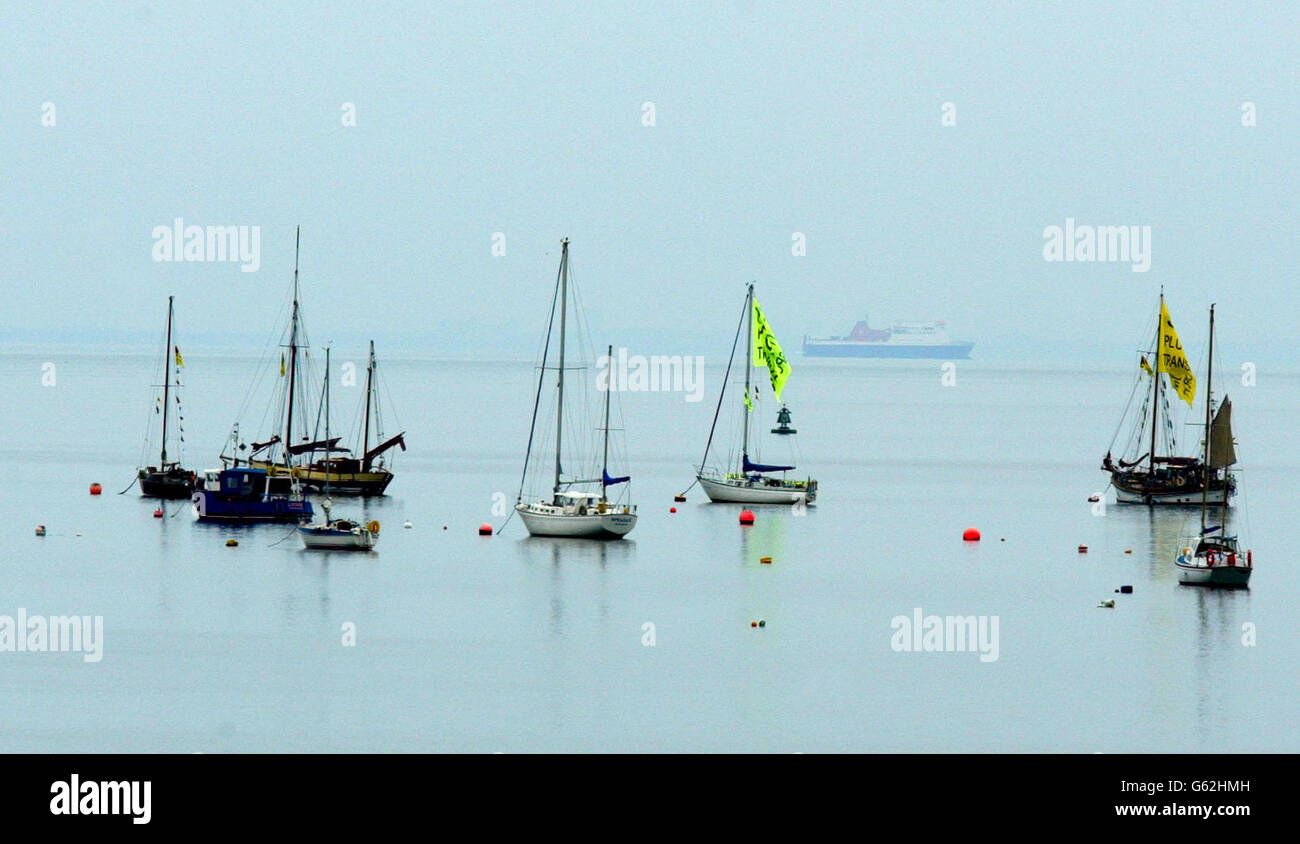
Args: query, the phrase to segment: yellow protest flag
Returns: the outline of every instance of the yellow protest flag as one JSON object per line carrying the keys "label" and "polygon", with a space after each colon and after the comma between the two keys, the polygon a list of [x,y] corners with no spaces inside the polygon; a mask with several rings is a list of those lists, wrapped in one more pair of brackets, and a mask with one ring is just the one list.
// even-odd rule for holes
{"label": "yellow protest flag", "polygon": [[174,347],[175,363],[177,367],[184,367],[183,359],[179,351],[178,347]]}
{"label": "yellow protest flag", "polygon": [[284,377],[286,373],[285,360],[283,353],[280,358],[280,376]]}
{"label": "yellow protest flag", "polygon": [[1160,340],[1157,356],[1157,371],[1166,373],[1175,392],[1192,407],[1196,390],[1196,380],[1166,307],[1162,301]]}
{"label": "yellow protest flag", "polygon": [[1154,375],[1154,371],[1147,360],[1144,354],[1142,357],[1141,355],[1140,365],[1141,369],[1149,375]]}
{"label": "yellow protest flag", "polygon": [[791,368],[776,338],[766,320],[756,299],[753,299],[753,362],[753,366],[766,366],[769,372],[774,395],[779,402],[783,387],[790,374]]}

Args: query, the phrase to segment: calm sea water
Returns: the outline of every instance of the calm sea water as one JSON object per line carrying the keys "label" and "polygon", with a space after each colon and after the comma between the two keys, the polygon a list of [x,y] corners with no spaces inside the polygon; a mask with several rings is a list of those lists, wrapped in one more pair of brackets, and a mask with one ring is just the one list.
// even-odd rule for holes
{"label": "calm sea water", "polygon": [[[131,482],[149,407],[153,358],[0,355],[5,414],[0,523],[4,551],[1,614],[102,615],[104,659],[91,665],[72,653],[0,653],[0,751],[1296,751],[1300,748],[1294,714],[1300,646],[1294,623],[1300,592],[1289,551],[1300,538],[1295,516],[1300,376],[1261,373],[1257,387],[1232,389],[1246,494],[1234,519],[1246,524],[1258,571],[1248,592],[1212,592],[1177,585],[1171,559],[1196,514],[1111,506],[1099,517],[1085,499],[1105,486],[1098,464],[1128,395],[1125,371],[1031,369],[962,361],[954,387],[941,386],[939,362],[795,362],[789,397],[806,467],[822,483],[820,502],[801,516],[786,508],[761,509],[752,529],[737,526],[738,506],[707,504],[698,489],[672,515],[672,495],[687,484],[708,430],[719,372],[710,369],[706,400],[689,404],[680,393],[624,394],[628,452],[641,521],[627,541],[601,544],[528,538],[517,520],[500,536],[478,537],[498,492],[513,501],[527,433],[533,374],[530,364],[387,360],[384,371],[411,449],[395,459],[396,480],[382,501],[339,500],[335,509],[382,521],[381,542],[373,555],[307,553],[284,526],[232,529],[195,524],[185,503],[153,519],[154,502],[116,491]],[[186,464],[211,468],[250,377],[248,359],[186,356]],[[999,659],[983,663],[975,653],[907,653],[891,649],[892,618],[924,614],[998,616]],[[339,387],[336,397],[348,417],[359,392]],[[57,363],[57,385],[40,385],[45,360]],[[982,529],[982,543],[960,541],[967,525]],[[344,624],[356,624],[356,646],[341,644]],[[1243,625],[1254,625],[1257,645],[1243,645]],[[776,408],[760,407],[765,428]]]}

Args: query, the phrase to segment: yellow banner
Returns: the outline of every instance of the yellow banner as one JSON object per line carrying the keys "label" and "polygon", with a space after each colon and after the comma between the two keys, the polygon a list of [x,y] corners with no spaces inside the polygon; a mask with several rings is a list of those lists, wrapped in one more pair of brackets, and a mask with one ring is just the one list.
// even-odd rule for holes
{"label": "yellow banner", "polygon": [[184,367],[183,359],[179,351],[178,347],[174,347],[175,363],[177,367]]}
{"label": "yellow banner", "polygon": [[1149,375],[1154,375],[1154,371],[1149,364],[1145,355],[1141,356],[1140,365],[1141,369]]}
{"label": "yellow banner", "polygon": [[1196,389],[1196,380],[1166,307],[1162,301],[1161,316],[1160,347],[1157,354],[1157,371],[1166,373],[1171,385],[1180,397],[1187,402],[1189,406],[1193,405]]}
{"label": "yellow banner", "polygon": [[753,345],[754,353],[752,362],[754,366],[766,366],[769,370],[774,397],[779,401],[783,387],[790,374],[791,368],[778,342],[765,319],[756,299],[753,299]]}

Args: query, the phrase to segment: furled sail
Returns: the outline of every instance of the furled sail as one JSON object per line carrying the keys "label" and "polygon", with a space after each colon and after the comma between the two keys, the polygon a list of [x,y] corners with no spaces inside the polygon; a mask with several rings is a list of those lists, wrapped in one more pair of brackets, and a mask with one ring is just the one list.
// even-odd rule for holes
{"label": "furled sail", "polygon": [[772,465],[756,463],[750,461],[747,455],[743,455],[743,470],[745,473],[756,472],[760,473],[769,472],[776,472],[793,470],[795,466],[776,465]]}
{"label": "furled sail", "polygon": [[1233,465],[1237,462],[1233,437],[1231,429],[1231,401],[1226,395],[1211,423],[1210,442],[1210,466],[1216,468],[1221,468]]}
{"label": "furled sail", "polygon": [[630,476],[614,477],[611,476],[602,468],[603,483],[607,486],[616,485],[630,481]]}

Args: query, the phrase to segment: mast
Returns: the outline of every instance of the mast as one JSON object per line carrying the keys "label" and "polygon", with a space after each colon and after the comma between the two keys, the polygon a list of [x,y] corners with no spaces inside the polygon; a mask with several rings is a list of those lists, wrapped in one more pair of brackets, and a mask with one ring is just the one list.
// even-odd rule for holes
{"label": "mast", "polygon": [[173,303],[174,297],[169,295],[165,353],[164,351],[164,383],[162,435],[159,470],[166,472],[167,450],[166,452],[169,407],[169,391],[172,362],[172,343]]}
{"label": "mast", "polygon": [[563,389],[564,381],[568,270],[567,266],[569,241],[566,237],[562,239],[560,309],[559,359],[557,383],[557,413],[556,436],[555,477],[553,492],[558,493],[561,485],[561,450],[563,423]]}
{"label": "mast", "polygon": [[365,418],[363,431],[362,452],[362,471],[369,471],[371,461],[368,455],[368,447],[371,412],[372,381],[375,364],[374,347],[373,339],[369,345],[369,356],[367,370],[365,406]]}
{"label": "mast", "polygon": [[325,372],[323,397],[325,424],[325,477],[324,492],[328,503],[330,461],[331,457],[329,412],[330,404],[330,345],[325,347]]}
{"label": "mast", "polygon": [[1209,334],[1209,351],[1207,369],[1204,451],[1204,477],[1202,494],[1201,517],[1201,537],[1205,536],[1208,489],[1210,483],[1212,470],[1210,464],[1210,447],[1212,420],[1211,412],[1212,402],[1212,375],[1214,344],[1214,318],[1215,304],[1210,307]]}
{"label": "mast", "polygon": [[1161,364],[1161,333],[1163,328],[1164,302],[1162,284],[1160,295],[1160,307],[1158,315],[1154,350],[1155,364],[1153,375],[1152,429],[1151,435],[1150,458],[1150,471],[1154,475],[1155,470],[1157,435],[1159,420],[1159,400]]}
{"label": "mast", "polygon": [[[601,501],[605,500],[608,474],[607,470],[608,460],[609,429],[610,415],[610,395],[612,387],[607,380],[604,413],[604,429],[602,467],[601,483],[602,487]],[[612,362],[612,343],[607,350],[607,361]]]}
{"label": "mast", "polygon": [[284,441],[285,467],[291,471],[291,456],[290,452],[292,419],[296,373],[296,364],[299,316],[299,282],[298,263],[300,236],[300,227],[296,229],[295,244],[295,263],[291,325],[288,394],[286,412]]}
{"label": "mast", "polygon": [[753,283],[748,284],[746,301],[747,325],[747,348],[745,360],[745,393],[746,411],[744,417],[741,472],[744,472],[744,461],[747,457],[748,451],[750,390],[751,392],[750,380],[753,367],[752,363],[753,349]]}

